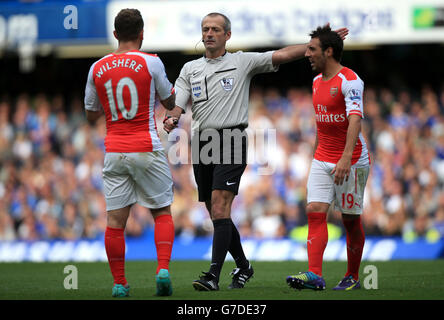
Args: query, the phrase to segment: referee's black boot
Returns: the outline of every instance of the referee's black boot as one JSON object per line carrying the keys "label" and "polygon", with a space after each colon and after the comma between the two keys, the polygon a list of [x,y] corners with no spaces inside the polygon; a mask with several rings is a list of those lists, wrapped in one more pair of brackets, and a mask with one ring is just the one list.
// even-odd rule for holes
{"label": "referee's black boot", "polygon": [[218,281],[216,277],[216,276],[211,273],[207,272],[203,272],[204,276],[200,276],[198,280],[193,281],[193,287],[198,291],[215,291],[219,290]]}
{"label": "referee's black boot", "polygon": [[243,288],[246,282],[253,276],[254,272],[253,268],[252,267],[249,263],[249,267],[245,269],[236,268],[229,274],[233,276],[232,281],[228,288],[230,289],[234,289]]}

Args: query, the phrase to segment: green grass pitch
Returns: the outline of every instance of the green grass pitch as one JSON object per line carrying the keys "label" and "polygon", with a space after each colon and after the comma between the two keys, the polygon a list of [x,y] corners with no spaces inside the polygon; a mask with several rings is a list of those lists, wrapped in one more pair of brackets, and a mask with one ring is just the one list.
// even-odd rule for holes
{"label": "green grass pitch", "polygon": [[[375,262],[364,261],[361,265],[361,289],[348,292],[339,292],[331,290],[344,275],[346,268],[346,262],[324,262],[323,270],[327,286],[325,291],[297,290],[289,288],[285,283],[286,276],[307,270],[307,263],[290,261],[276,262],[252,262],[256,273],[243,290],[231,290],[227,288],[231,279],[229,273],[235,265],[232,261],[227,261],[222,271],[220,281],[220,292],[199,292],[194,290],[191,284],[199,275],[201,271],[207,271],[209,261],[173,261],[169,266],[173,284],[173,295],[169,297],[155,297],[155,282],[154,277],[156,261],[127,261],[126,266],[126,275],[131,288],[129,300],[318,300],[444,300],[444,259],[429,261],[403,261]],[[107,262],[91,263],[68,262],[64,263],[26,263],[0,263],[0,300],[98,300],[113,299],[111,295],[112,279]],[[64,273],[65,265],[75,265],[78,271],[78,289],[64,289],[64,280],[69,274]],[[377,268],[377,281],[378,289],[363,289],[364,278],[368,275],[363,273],[364,266],[373,265]]]}

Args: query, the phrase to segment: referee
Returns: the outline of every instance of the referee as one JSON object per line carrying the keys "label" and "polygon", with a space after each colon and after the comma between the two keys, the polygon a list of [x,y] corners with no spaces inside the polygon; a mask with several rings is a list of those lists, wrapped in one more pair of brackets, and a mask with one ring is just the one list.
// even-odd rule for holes
{"label": "referee", "polygon": [[[210,13],[204,17],[201,23],[202,33],[202,41],[205,47],[205,55],[184,65],[175,83],[176,99],[176,107],[167,113],[164,123],[164,128],[168,133],[176,127],[181,114],[185,112],[186,106],[191,97],[192,122],[192,147],[193,169],[198,189],[199,201],[204,202],[213,222],[214,228],[211,265],[209,271],[204,273],[198,280],[193,281],[193,287],[200,291],[210,291],[219,290],[219,277],[227,252],[231,254],[237,266],[232,273],[233,278],[229,288],[243,288],[245,284],[253,275],[254,271],[243,251],[239,233],[231,218],[231,206],[234,198],[238,193],[240,179],[247,165],[247,135],[245,131],[248,125],[249,88],[252,77],[257,74],[277,71],[280,64],[303,58],[308,44],[288,46],[279,50],[261,53],[241,52],[231,53],[226,51],[226,42],[231,38],[231,21],[222,13]],[[347,28],[336,31],[343,37],[348,33]]]}

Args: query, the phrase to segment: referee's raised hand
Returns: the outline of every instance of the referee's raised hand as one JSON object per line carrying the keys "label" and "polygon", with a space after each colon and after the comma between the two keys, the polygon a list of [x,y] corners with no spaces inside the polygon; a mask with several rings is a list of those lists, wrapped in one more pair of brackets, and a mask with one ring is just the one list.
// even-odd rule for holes
{"label": "referee's raised hand", "polygon": [[[343,28],[340,28],[333,31],[336,32],[340,37],[343,41],[347,38],[346,37],[349,33],[349,29],[345,27],[341,27]],[[326,25],[326,26],[330,26],[330,25],[329,21]]]}

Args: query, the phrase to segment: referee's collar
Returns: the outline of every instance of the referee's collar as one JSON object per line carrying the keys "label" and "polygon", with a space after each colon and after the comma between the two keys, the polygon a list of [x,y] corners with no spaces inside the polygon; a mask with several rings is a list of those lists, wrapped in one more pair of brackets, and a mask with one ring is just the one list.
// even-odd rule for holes
{"label": "referee's collar", "polygon": [[223,60],[226,55],[227,55],[227,51],[225,50],[224,54],[216,58],[207,58],[205,54],[204,53],[203,57],[207,62],[214,61],[219,61]]}

